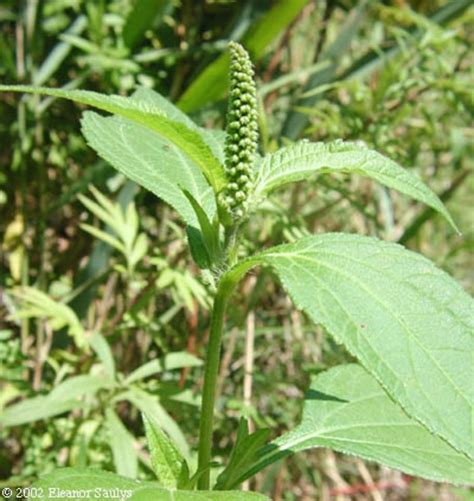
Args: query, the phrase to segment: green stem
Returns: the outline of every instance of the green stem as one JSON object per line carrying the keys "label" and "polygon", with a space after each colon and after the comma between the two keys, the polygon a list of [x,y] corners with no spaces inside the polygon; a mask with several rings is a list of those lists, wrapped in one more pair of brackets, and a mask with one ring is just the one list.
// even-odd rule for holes
{"label": "green stem", "polygon": [[[222,276],[219,282],[214,300],[211,319],[210,332],[205,363],[205,368],[202,401],[198,453],[198,470],[203,472],[198,481],[198,489],[207,491],[210,487],[210,468],[212,443],[214,408],[216,393],[224,319],[229,298],[242,277],[245,273],[260,261],[248,259],[241,263],[235,265]],[[234,236],[231,240],[235,243]]]}
{"label": "green stem", "polygon": [[220,282],[214,301],[211,322],[209,339],[205,364],[204,385],[202,398],[198,458],[198,471],[204,471],[198,482],[198,489],[204,490],[208,490],[210,486],[210,468],[213,427],[214,408],[216,393],[218,371],[219,367],[221,346],[224,318],[228,300],[233,287],[225,281]]}

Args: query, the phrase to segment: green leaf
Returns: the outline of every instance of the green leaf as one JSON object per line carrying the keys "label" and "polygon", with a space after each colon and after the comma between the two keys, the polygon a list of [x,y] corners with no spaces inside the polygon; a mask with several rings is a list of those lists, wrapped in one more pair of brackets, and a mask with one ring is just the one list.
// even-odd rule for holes
{"label": "green leaf", "polygon": [[245,471],[249,465],[253,463],[259,450],[266,441],[270,430],[266,429],[257,430],[249,435],[248,424],[243,417],[240,422],[236,442],[229,458],[228,464],[219,476],[214,489],[221,490],[225,490],[237,485],[241,476]]}
{"label": "green leaf", "polygon": [[[175,147],[190,158],[206,177],[217,194],[225,184],[225,176],[223,168],[208,146],[202,139],[198,132],[186,126],[182,123],[168,118],[164,111],[146,101],[137,100],[115,95],[109,96],[90,91],[54,89],[41,87],[6,85],[0,85],[0,91],[40,94],[71,100],[75,102],[91,106],[96,108],[122,117],[151,130],[158,135],[171,146]],[[139,178],[140,172],[135,162],[130,168]],[[151,187],[144,186],[151,191]]]}
{"label": "green leaf", "polygon": [[182,431],[176,422],[166,411],[159,402],[157,398],[136,387],[133,387],[128,391],[121,393],[115,397],[114,402],[123,400],[127,400],[140,410],[142,414],[144,414],[166,432],[176,445],[183,457],[189,458],[189,447]]}
{"label": "green leaf", "polygon": [[454,280],[428,260],[395,244],[360,236],[344,234],[324,234],[305,238],[290,244],[274,247],[242,263],[230,272],[239,275],[254,264],[268,264],[274,268],[297,307],[305,311],[312,320],[321,325],[359,359],[368,371],[376,377],[394,400],[398,401],[409,415],[419,420],[433,432],[441,436],[457,449],[474,458],[471,418],[474,395],[472,353],[474,334],[474,301]]}
{"label": "green leaf", "polygon": [[0,425],[6,427],[19,426],[28,423],[60,415],[82,406],[81,402],[75,400],[57,401],[53,401],[46,396],[40,396],[25,400],[7,407],[0,415]]}
{"label": "green leaf", "polygon": [[111,380],[115,380],[116,376],[116,371],[114,359],[109,345],[107,341],[103,335],[99,333],[94,332],[90,338],[90,344],[92,348],[95,352],[102,363],[105,373]]}
{"label": "green leaf", "polygon": [[145,36],[145,32],[152,27],[154,22],[158,15],[162,16],[165,10],[168,6],[170,2],[169,0],[137,0],[134,4],[133,9],[127,18],[122,34],[125,46],[132,50]]}
{"label": "green leaf", "polygon": [[127,376],[124,382],[127,385],[150,376],[155,375],[164,371],[179,369],[187,367],[197,367],[202,365],[202,360],[187,352],[175,352],[165,355],[164,358],[152,360],[140,366]]}
{"label": "green leaf", "polygon": [[317,143],[301,142],[282,149],[264,158],[257,176],[254,197],[258,201],[272,191],[288,183],[307,179],[312,174],[318,173],[325,174],[333,172],[354,173],[366,176],[428,205],[443,215],[456,230],[456,225],[441,201],[421,180],[411,172],[401,167],[395,162],[375,151],[368,149],[364,144],[336,141],[332,143]]}
{"label": "green leaf", "polygon": [[225,145],[226,131],[218,129],[213,129],[197,128],[201,136],[206,143],[211,149],[213,153],[223,165],[225,161]]}
{"label": "green leaf", "polygon": [[[241,42],[256,61],[265,53],[271,43],[297,16],[308,2],[310,0],[280,0],[258,20],[244,36]],[[227,76],[229,59],[227,51],[209,65],[191,84],[183,94],[178,103],[179,108],[187,112],[195,111],[209,102],[221,98],[228,84]]]}
{"label": "green leaf", "polygon": [[120,234],[121,227],[124,223],[124,219],[123,212],[119,204],[115,204],[111,201],[98,190],[91,185],[90,188],[97,201],[97,203],[81,194],[78,194],[78,198],[84,206],[104,223],[110,227],[116,234]]}
{"label": "green leaf", "polygon": [[185,113],[176,106],[168,99],[157,92],[151,89],[144,87],[140,87],[132,94],[131,99],[135,101],[145,103],[162,111],[171,119],[182,124],[191,129],[196,130],[206,131],[206,129],[202,129]]}
{"label": "green leaf", "polygon": [[209,491],[171,490],[163,489],[157,490],[149,488],[140,491],[130,499],[133,501],[149,501],[153,500],[160,501],[231,501],[270,501],[270,498],[258,493],[235,491],[227,491],[223,492],[215,491]]}
{"label": "green leaf", "polygon": [[209,269],[212,263],[210,255],[204,240],[203,234],[198,229],[193,226],[186,226],[186,234],[188,242],[192,257],[195,262],[200,269]]}
{"label": "green leaf", "polygon": [[[179,491],[163,488],[156,482],[140,482],[108,472],[90,468],[63,468],[43,477],[31,487],[37,488],[35,498],[40,501],[63,500],[79,501],[84,499],[84,491],[90,491],[92,497],[99,500],[112,499],[126,499],[130,501],[149,501],[153,500],[166,501],[262,501],[270,499],[260,494],[235,491],[219,492],[203,491],[199,492],[185,491]],[[79,491],[79,496],[73,496],[73,491]]]}
{"label": "green leaf", "polygon": [[200,135],[202,139],[209,147],[214,155],[222,165],[225,161],[225,140],[226,134],[224,130],[218,129],[210,129],[199,127],[189,116],[176,106],[169,100],[154,90],[144,87],[140,87],[132,94],[131,99],[148,103],[164,111],[169,118],[183,124],[187,127],[195,131]]}
{"label": "green leaf", "polygon": [[134,242],[132,247],[131,252],[128,256],[128,262],[133,270],[137,264],[147,255],[149,247],[147,237],[145,233],[140,233]]}
{"label": "green leaf", "polygon": [[68,400],[80,398],[83,396],[92,396],[101,389],[106,388],[110,388],[114,383],[114,381],[102,375],[89,374],[85,374],[71,377],[56,386],[49,394],[47,398],[51,400]]}
{"label": "green leaf", "polygon": [[86,349],[88,345],[83,328],[74,310],[67,305],[50,297],[49,295],[33,287],[24,286],[16,288],[9,292],[20,301],[20,306],[12,315],[17,318],[39,318],[47,320],[50,324],[52,329],[57,330],[67,327],[70,334],[79,348]]}
{"label": "green leaf", "polygon": [[108,433],[109,443],[112,451],[115,468],[118,474],[134,479],[137,477],[138,469],[138,463],[136,451],[134,445],[134,440],[118,416],[111,408],[107,408],[105,421]]}
{"label": "green leaf", "polygon": [[174,488],[179,488],[184,483],[189,480],[189,469],[186,461],[169,438],[160,427],[143,415],[148,447],[150,451],[151,463],[154,471],[160,483],[163,487]]}
{"label": "green leaf", "polygon": [[92,397],[101,388],[109,387],[112,383],[109,379],[102,376],[88,375],[81,375],[70,378],[56,386],[48,395],[35,397],[21,401],[6,408],[0,415],[0,425],[7,427],[16,426],[60,415],[77,408],[83,408],[84,404],[80,399],[85,396]]}
{"label": "green leaf", "polygon": [[221,253],[218,228],[213,226],[206,213],[189,191],[183,190],[184,194],[188,199],[194,210],[199,223],[200,228],[204,243],[212,264],[220,257]]}
{"label": "green leaf", "polygon": [[240,481],[254,474],[265,466],[286,455],[314,447],[328,447],[347,454],[354,454],[368,460],[375,461],[410,474],[438,481],[447,481],[458,484],[469,484],[474,480],[472,462],[440,438],[432,434],[417,421],[408,417],[399,406],[390,399],[381,386],[365,369],[355,363],[334,368],[314,377],[306,397],[302,420],[299,426],[279,438],[260,451],[261,455],[260,460],[241,477]]}
{"label": "green leaf", "polygon": [[[38,69],[34,71],[33,80],[34,85],[41,85],[48,81],[55,73],[59,69],[70,52],[72,48],[71,44],[65,41],[61,41],[55,45],[43,61]],[[70,27],[66,30],[65,34],[72,35],[79,35],[84,31],[87,26],[87,17],[81,14],[71,23]]]}
{"label": "green leaf", "polygon": [[[134,495],[144,489],[156,489],[159,493],[161,490],[159,484],[154,482],[141,482],[128,478],[117,475],[113,473],[90,468],[61,468],[43,477],[32,485],[38,490],[36,499],[40,500],[45,500],[56,499],[63,500],[67,499],[80,500],[80,496],[72,497],[67,497],[66,493],[61,495],[61,491],[83,491],[90,490],[97,495],[97,499],[103,499],[112,498],[112,493],[114,489],[121,493],[123,498],[130,499],[134,499]],[[166,494],[163,499],[167,499]]]}
{"label": "green leaf", "polygon": [[79,224],[80,228],[94,237],[103,242],[118,250],[122,255],[126,256],[126,250],[120,241],[108,233],[93,226],[86,223]]}
{"label": "green leaf", "polygon": [[201,171],[197,167],[194,162],[177,147],[158,136],[154,132],[120,117],[103,117],[93,112],[85,112],[81,121],[82,131],[89,145],[104,159],[120,172],[151,192],[173,207],[188,224],[198,226],[197,218],[191,205],[181,189],[186,189],[193,195],[211,220],[216,210],[214,194]]}

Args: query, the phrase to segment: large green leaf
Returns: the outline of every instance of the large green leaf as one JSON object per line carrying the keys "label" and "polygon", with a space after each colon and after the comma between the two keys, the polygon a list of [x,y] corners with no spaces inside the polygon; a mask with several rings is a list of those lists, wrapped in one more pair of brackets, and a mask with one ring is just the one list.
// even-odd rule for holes
{"label": "large green leaf", "polygon": [[184,491],[162,488],[157,482],[140,482],[104,471],[88,468],[64,468],[47,475],[33,485],[35,492],[35,499],[42,501],[54,499],[58,501],[79,501],[84,499],[88,490],[92,499],[126,499],[130,501],[203,501],[207,500],[216,501],[258,501],[269,500],[264,495],[236,491],[218,492],[204,491],[200,492]]}
{"label": "large green leaf", "polygon": [[[214,195],[204,176],[194,162],[177,147],[172,145],[141,126],[119,117],[102,117],[96,114],[85,113],[82,122],[82,130],[90,146],[117,169],[167,202],[183,217],[184,221],[194,227],[200,226],[191,203],[183,191],[189,191],[200,205],[208,217],[212,218],[216,210]],[[219,161],[223,162],[224,139],[222,136],[223,132],[200,128],[184,113],[156,91],[140,87],[130,99],[162,111],[171,119],[198,133]],[[140,164],[140,169],[136,169],[136,163]]]}
{"label": "large green leaf", "polygon": [[389,466],[410,474],[439,481],[448,481],[459,484],[468,484],[474,481],[473,463],[464,455],[456,450],[440,438],[432,434],[423,426],[415,420],[408,417],[399,406],[390,399],[376,379],[360,366],[355,364],[337,367],[314,377],[306,397],[302,420],[299,426],[279,438],[261,450],[260,459],[239,480],[254,474],[265,466],[286,455],[314,447],[328,447],[344,453],[357,455]]}
{"label": "large green leaf", "polygon": [[144,187],[172,206],[180,215],[186,223],[192,226],[199,227],[196,215],[188,199],[183,193],[183,189],[188,190],[201,205],[211,219],[215,212],[215,202],[212,188],[207,184],[206,179],[190,158],[185,155],[179,148],[170,144],[158,136],[151,130],[120,117],[105,117],[93,112],[85,112],[81,121],[82,131],[89,145],[103,158],[118,170],[138,184]]}
{"label": "large green leaf", "polygon": [[336,141],[332,143],[318,143],[302,142],[283,148],[272,154],[267,155],[263,160],[257,176],[254,196],[257,201],[275,189],[288,183],[304,180],[313,174],[337,172],[361,174],[377,181],[384,185],[394,189],[428,205],[442,214],[455,229],[456,227],[450,215],[438,197],[416,176],[411,172],[401,167],[397,163],[375,151],[369,149],[362,143]]}
{"label": "large green leaf", "polygon": [[[0,85],[0,91],[40,94],[71,100],[75,102],[91,106],[96,108],[130,120],[156,133],[170,146],[174,146],[193,161],[206,177],[216,193],[220,191],[225,182],[225,174],[221,164],[201,137],[199,133],[178,121],[168,118],[166,112],[144,100],[133,99],[115,95],[109,96],[90,91],[53,89],[42,87]],[[139,169],[140,165],[134,164],[130,169]],[[152,191],[151,186],[143,186]],[[140,176],[139,171],[136,176]],[[145,181],[149,179],[145,177]]]}
{"label": "large green leaf", "polygon": [[456,282],[427,259],[398,245],[367,237],[345,234],[325,234],[304,238],[293,243],[272,248],[244,262],[230,272],[237,275],[253,265],[264,263],[274,268],[297,307],[305,311],[312,320],[322,325],[355,356],[383,385],[394,400],[398,401],[409,415],[416,418],[459,450],[474,458],[472,431],[472,405],[474,397],[472,354],[474,335],[474,301]]}
{"label": "large green leaf", "polygon": [[139,101],[146,102],[165,112],[168,117],[173,120],[182,123],[187,127],[195,131],[200,135],[202,139],[209,147],[216,158],[223,164],[224,163],[225,135],[225,131],[220,129],[208,129],[200,127],[185,113],[182,111],[169,100],[157,92],[153,90],[143,87],[139,87],[130,98]]}
{"label": "large green leaf", "polygon": [[165,113],[167,117],[174,121],[182,123],[188,127],[195,130],[200,129],[197,125],[187,114],[182,111],[169,100],[154,90],[144,87],[140,87],[132,94],[131,99],[140,102],[145,103],[160,110]]}

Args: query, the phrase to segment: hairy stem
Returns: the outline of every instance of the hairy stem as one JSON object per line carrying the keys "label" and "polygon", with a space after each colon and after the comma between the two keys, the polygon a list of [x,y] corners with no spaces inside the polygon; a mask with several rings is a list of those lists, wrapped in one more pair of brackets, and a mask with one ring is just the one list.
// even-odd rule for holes
{"label": "hairy stem", "polygon": [[214,408],[216,394],[217,380],[219,365],[224,318],[228,300],[231,290],[228,286],[221,282],[218,288],[214,301],[211,322],[209,339],[205,364],[204,382],[201,409],[201,413],[198,458],[198,471],[202,469],[205,470],[198,482],[198,488],[202,490],[207,490],[210,486],[210,472],[209,465],[211,460]]}
{"label": "hairy stem", "polygon": [[210,486],[210,467],[212,443],[214,407],[218,382],[218,376],[224,319],[228,301],[236,286],[248,270],[258,264],[258,260],[248,259],[229,270],[221,277],[214,300],[211,321],[210,332],[205,363],[204,383],[201,407],[201,415],[198,454],[198,471],[204,471],[198,481],[198,489],[207,490]]}

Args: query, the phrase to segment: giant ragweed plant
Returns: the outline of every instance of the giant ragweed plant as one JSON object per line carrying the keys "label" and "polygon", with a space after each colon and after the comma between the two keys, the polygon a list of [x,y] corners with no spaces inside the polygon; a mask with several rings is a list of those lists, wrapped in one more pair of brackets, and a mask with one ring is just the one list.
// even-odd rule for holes
{"label": "giant ragweed plant", "polygon": [[[234,488],[266,466],[287,455],[310,447],[328,447],[396,468],[413,475],[460,484],[471,483],[474,452],[471,424],[473,395],[471,355],[474,331],[474,307],[472,299],[447,275],[428,260],[393,243],[358,235],[331,233],[314,235],[268,249],[242,260],[237,257],[243,223],[259,209],[260,202],[282,186],[316,174],[325,175],[340,171],[365,176],[426,204],[443,215],[455,229],[453,221],[438,197],[418,178],[389,159],[357,143],[336,142],[329,144],[302,142],[290,145],[255,161],[257,136],[255,90],[250,59],[240,44],[230,44],[231,61],[229,107],[225,142],[221,133],[200,128],[164,98],[150,90],[140,89],[131,97],[107,96],[85,91],[71,91],[29,87],[1,86],[2,91],[28,92],[70,99],[113,114],[109,118],[87,110],[82,117],[82,131],[90,146],[118,170],[174,207],[187,226],[192,255],[200,267],[213,275],[216,283],[204,374],[197,468],[193,475],[186,460],[162,430],[156,416],[150,416],[146,428],[152,463],[159,483],[141,483],[108,473],[80,469],[60,470],[36,484],[43,493],[48,487],[101,488],[113,485],[131,492],[129,499],[164,499],[172,490],[175,499],[196,499],[185,490],[205,490],[202,499],[258,499],[260,495],[240,492],[217,493]],[[226,308],[236,287],[250,269],[260,265],[272,267],[295,304],[353,354],[359,363],[335,367],[312,378],[300,426],[268,443],[266,429],[250,434],[245,420],[241,420],[233,452],[217,478],[211,484],[213,420],[217,376]]]}

